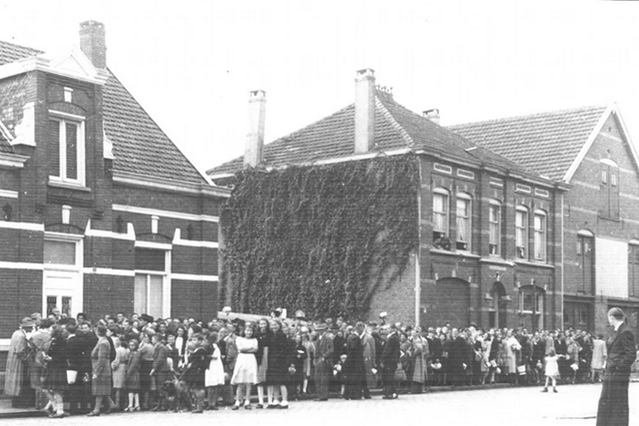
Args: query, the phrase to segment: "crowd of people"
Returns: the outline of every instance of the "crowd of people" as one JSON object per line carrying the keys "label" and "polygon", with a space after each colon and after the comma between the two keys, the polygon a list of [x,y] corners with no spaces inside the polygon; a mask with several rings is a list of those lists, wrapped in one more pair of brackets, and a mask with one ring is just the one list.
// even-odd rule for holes
{"label": "crowd of people", "polygon": [[556,380],[567,383],[600,381],[607,354],[603,337],[579,330],[530,332],[525,329],[482,329],[473,324],[463,328],[444,326],[427,328],[386,322],[384,317],[377,323],[348,323],[341,318],[318,321],[280,319],[277,313],[254,321],[215,319],[207,323],[193,319],[156,319],[146,314],[106,316],[98,321],[90,321],[84,313],[72,319],[55,311],[44,319],[37,314],[24,318],[12,338],[6,369],[5,393],[14,397],[14,404],[36,406],[35,395],[43,395],[43,410],[53,419],[83,412],[92,417],[117,411],[171,410],[198,413],[227,405],[234,409],[287,409],[291,400],[313,398],[318,401],[327,401],[330,392],[344,399],[371,399],[370,389],[382,387],[384,399],[396,399],[400,393],[421,393],[433,386],[459,386],[488,385],[500,382],[516,385],[545,383],[546,391],[551,380],[556,392]]}

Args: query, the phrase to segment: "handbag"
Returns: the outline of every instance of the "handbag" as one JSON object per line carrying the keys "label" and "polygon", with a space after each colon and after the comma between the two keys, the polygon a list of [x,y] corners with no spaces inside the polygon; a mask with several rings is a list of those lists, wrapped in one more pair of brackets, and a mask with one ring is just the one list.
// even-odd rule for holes
{"label": "handbag", "polygon": [[407,380],[407,377],[402,365],[402,363],[398,363],[397,367],[394,373],[394,380],[397,382],[403,382]]}

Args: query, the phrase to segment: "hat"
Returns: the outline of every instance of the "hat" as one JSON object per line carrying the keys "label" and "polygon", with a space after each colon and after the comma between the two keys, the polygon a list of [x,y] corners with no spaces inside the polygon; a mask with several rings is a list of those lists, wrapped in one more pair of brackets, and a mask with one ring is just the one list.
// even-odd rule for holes
{"label": "hat", "polygon": [[32,327],[36,324],[35,323],[30,317],[26,317],[22,319],[20,326],[23,327]]}
{"label": "hat", "polygon": [[154,321],[154,318],[151,316],[145,313],[145,314],[140,315],[139,319],[143,320],[150,323]]}
{"label": "hat", "polygon": [[306,319],[305,314],[303,310],[299,310],[295,311],[295,319],[301,320],[305,320]]}
{"label": "hat", "polygon": [[317,331],[324,331],[328,329],[328,326],[325,324],[322,323],[315,325],[314,329]]}

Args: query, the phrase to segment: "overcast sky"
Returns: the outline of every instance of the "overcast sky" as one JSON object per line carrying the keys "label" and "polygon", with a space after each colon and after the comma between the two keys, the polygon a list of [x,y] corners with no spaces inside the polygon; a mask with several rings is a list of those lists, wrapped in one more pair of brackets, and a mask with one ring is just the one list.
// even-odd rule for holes
{"label": "overcast sky", "polygon": [[635,144],[639,139],[639,2],[554,1],[550,2],[420,1],[324,1],[102,0],[0,0],[0,39],[45,50],[62,51],[78,44],[79,22],[91,19],[105,23],[107,34],[107,64],[169,136],[199,168],[207,169],[242,154],[246,131],[248,91],[256,89],[267,90],[266,140],[272,141],[332,113],[353,102],[355,69],[374,68],[378,84],[393,87],[395,100],[416,112],[439,107],[444,125],[617,101]]}

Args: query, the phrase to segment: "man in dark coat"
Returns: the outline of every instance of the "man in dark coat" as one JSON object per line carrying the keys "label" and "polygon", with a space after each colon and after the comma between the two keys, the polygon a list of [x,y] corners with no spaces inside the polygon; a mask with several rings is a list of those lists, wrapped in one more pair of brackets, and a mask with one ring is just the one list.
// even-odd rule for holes
{"label": "man in dark coat", "polygon": [[636,357],[636,353],[634,335],[624,321],[624,313],[620,308],[614,307],[608,313],[609,324],[614,327],[614,334],[608,341],[607,346],[608,352],[602,390],[599,402],[596,426],[627,426],[629,422],[629,408],[628,397],[629,379],[631,367]]}
{"label": "man in dark coat", "polygon": [[343,372],[345,380],[345,399],[360,399],[363,397],[370,397],[366,382],[365,366],[363,353],[362,338],[365,328],[363,323],[358,322],[353,330],[347,338],[346,342],[347,348],[347,358],[343,368]]}
{"label": "man in dark coat", "polygon": [[332,358],[334,349],[332,337],[326,333],[327,327],[325,324],[319,324],[314,328],[319,335],[314,359],[313,359],[315,370],[315,384],[317,392],[317,401],[325,401],[328,399],[329,385],[329,381],[332,371]]}
{"label": "man in dark coat", "polygon": [[380,360],[380,364],[382,368],[382,375],[384,399],[397,399],[397,393],[394,375],[399,360],[400,352],[400,344],[396,325],[392,325],[387,329],[385,330],[387,334],[385,343],[382,350],[382,354]]}
{"label": "man in dark coat", "polygon": [[466,342],[463,336],[461,336],[457,328],[453,328],[451,331],[452,340],[450,342],[448,349],[448,372],[453,386],[463,384],[466,370],[468,367],[468,355]]}

